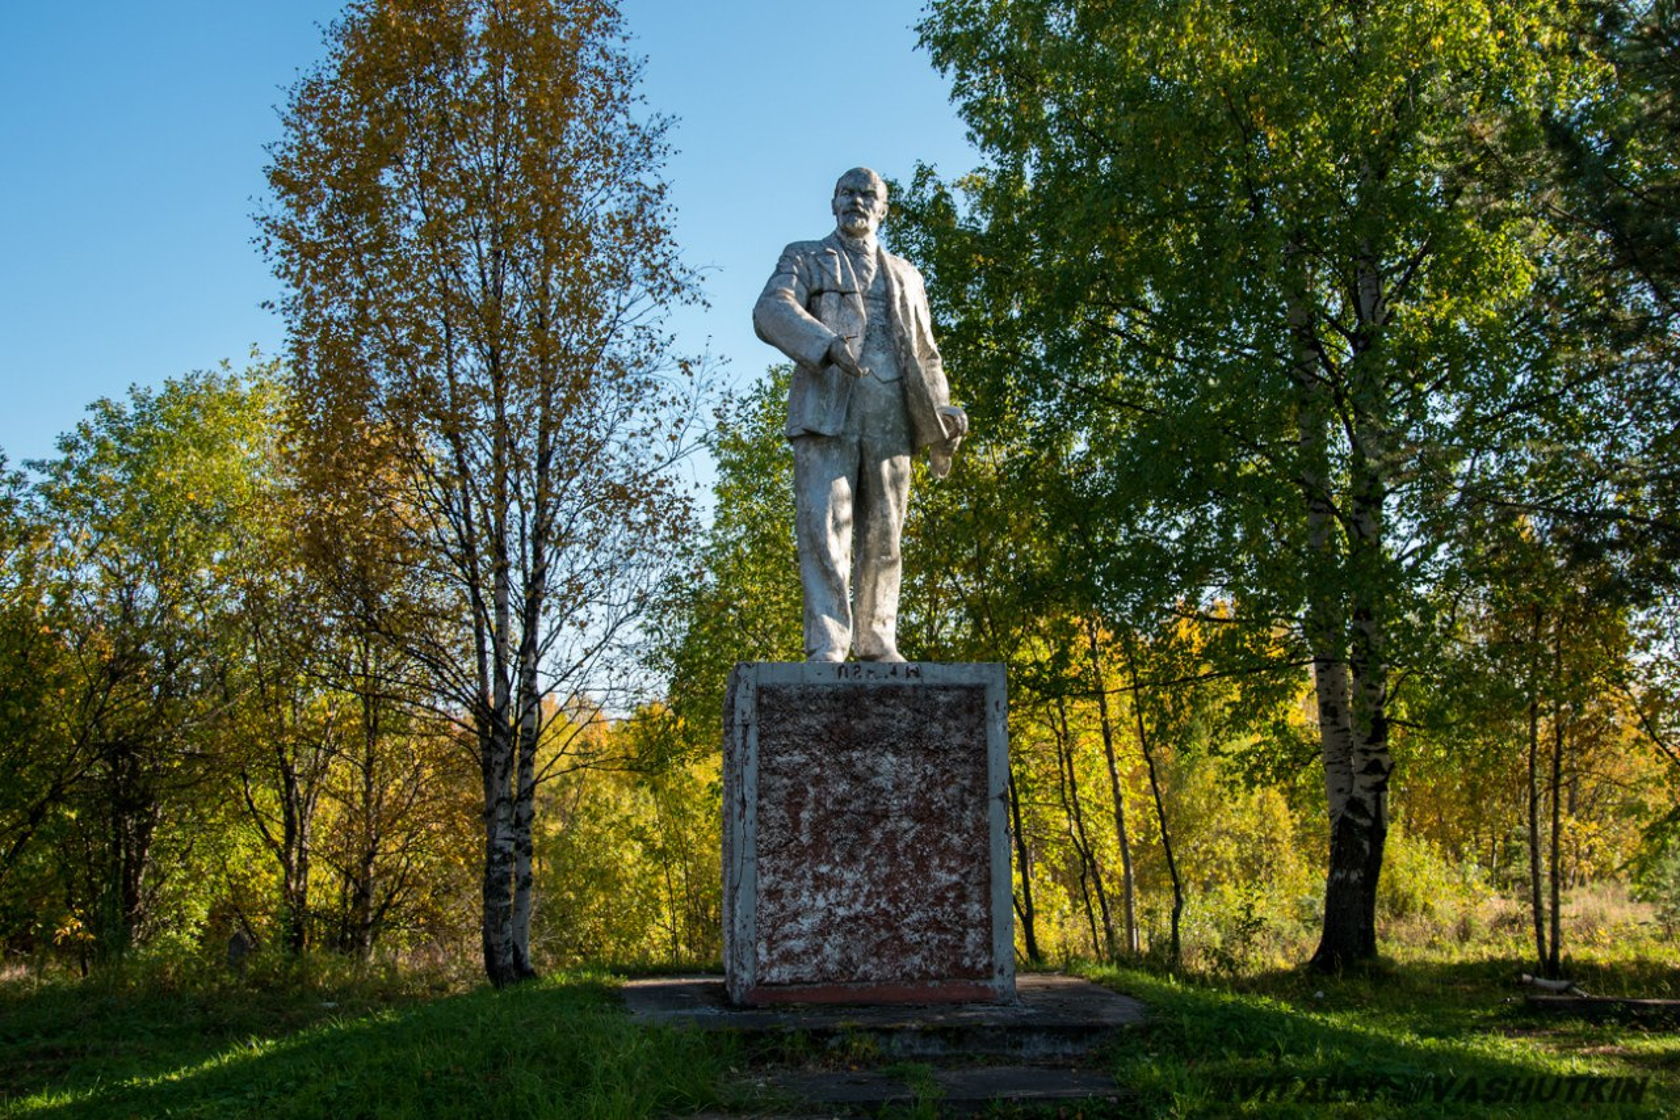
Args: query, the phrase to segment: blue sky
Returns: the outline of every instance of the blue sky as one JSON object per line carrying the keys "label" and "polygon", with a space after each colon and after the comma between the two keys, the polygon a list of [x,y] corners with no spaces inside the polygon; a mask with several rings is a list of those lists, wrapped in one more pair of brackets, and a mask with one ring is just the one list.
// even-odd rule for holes
{"label": "blue sky", "polygon": [[[227,359],[242,365],[252,344],[278,354],[284,325],[261,304],[281,294],[254,244],[250,215],[263,194],[264,144],[276,138],[283,89],[321,54],[320,27],[340,10],[340,0],[91,0],[47,4],[5,0],[5,63],[0,72],[0,448],[13,464],[47,455],[93,400]],[[780,1],[620,0],[646,67],[643,90],[650,109],[678,117],[668,174],[685,257],[706,270],[709,310],[683,310],[670,320],[685,352],[711,348],[737,383],[753,379],[775,356],[750,331],[750,306],[784,243],[830,230],[827,199],[837,173],[858,163],[906,179],[918,158],[953,176],[976,163],[943,81],[914,43],[918,0],[854,0],[841,6]]]}

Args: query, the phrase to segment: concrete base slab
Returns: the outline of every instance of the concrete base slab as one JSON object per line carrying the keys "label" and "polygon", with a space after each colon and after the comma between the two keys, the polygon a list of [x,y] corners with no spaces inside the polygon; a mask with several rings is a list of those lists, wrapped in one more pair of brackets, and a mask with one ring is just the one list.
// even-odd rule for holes
{"label": "concrete base slab", "polygon": [[916,1078],[884,1072],[798,1072],[774,1074],[764,1079],[764,1085],[775,1093],[801,1102],[805,1107],[828,1106],[839,1109],[913,1104],[918,1098],[936,1100],[942,1112],[965,1111],[993,1102],[1032,1103],[1077,1100],[1115,1100],[1121,1093],[1112,1076],[1091,1071],[1033,1066],[1010,1065],[931,1070]]}
{"label": "concrete base slab", "polygon": [[1059,974],[1026,974],[1016,977],[1016,1000],[1010,1003],[845,1006],[803,1005],[747,1009],[729,1003],[721,976],[670,977],[628,981],[621,990],[628,1011],[640,1022],[736,1033],[752,1041],[774,1044],[798,1034],[813,1048],[854,1051],[860,1047],[894,1058],[932,1058],[950,1055],[990,1055],[1029,1059],[1063,1058],[1088,1053],[1119,1030],[1145,1021],[1143,1004],[1088,981]]}

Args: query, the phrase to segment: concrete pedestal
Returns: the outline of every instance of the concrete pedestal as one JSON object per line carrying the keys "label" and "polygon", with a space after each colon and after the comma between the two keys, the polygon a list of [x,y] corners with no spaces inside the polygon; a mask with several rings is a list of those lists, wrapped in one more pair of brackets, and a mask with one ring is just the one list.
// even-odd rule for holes
{"label": "concrete pedestal", "polygon": [[727,991],[733,1003],[751,1005],[787,1002],[958,1002],[1011,1000],[1014,992],[1010,863],[1006,829],[1007,745],[1005,677],[1001,664],[741,663],[733,671],[725,714],[724,949]]}

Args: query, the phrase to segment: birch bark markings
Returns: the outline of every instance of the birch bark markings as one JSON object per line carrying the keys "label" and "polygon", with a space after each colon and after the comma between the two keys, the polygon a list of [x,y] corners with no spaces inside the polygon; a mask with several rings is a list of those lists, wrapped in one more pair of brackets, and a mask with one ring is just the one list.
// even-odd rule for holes
{"label": "birch bark markings", "polygon": [[[1330,825],[1330,845],[1322,937],[1312,961],[1317,968],[1333,970],[1376,955],[1376,897],[1387,831],[1387,790],[1392,761],[1388,745],[1388,695],[1385,622],[1388,555],[1385,533],[1388,389],[1377,344],[1388,320],[1379,265],[1367,244],[1356,260],[1352,305],[1356,316],[1345,356],[1338,358],[1317,334],[1317,316],[1309,302],[1305,260],[1297,247],[1285,255],[1290,274],[1286,312],[1293,352],[1292,372],[1297,394],[1300,489],[1305,500],[1309,558],[1320,578],[1308,581],[1305,634],[1311,652]],[[1339,508],[1329,454],[1332,424],[1339,424],[1347,438],[1346,479]]]}
{"label": "birch bark markings", "polygon": [[1366,916],[1365,895],[1374,902],[1374,881],[1368,892],[1363,881],[1369,858],[1357,815],[1361,807],[1356,797],[1355,730],[1345,608],[1340,593],[1344,563],[1334,502],[1329,450],[1333,412],[1329,363],[1316,334],[1304,253],[1297,241],[1286,248],[1286,311],[1292,354],[1291,374],[1296,394],[1298,485],[1305,508],[1308,573],[1303,633],[1311,659],[1322,765],[1330,820],[1330,860],[1326,885],[1324,935],[1314,963],[1331,966],[1374,952],[1374,930],[1368,937],[1358,932]]}
{"label": "birch bark markings", "polygon": [[483,0],[441,6],[414,0],[355,0],[327,35],[328,58],[294,87],[268,176],[278,205],[261,218],[267,251],[291,291],[284,303],[302,404],[298,425],[311,480],[352,510],[376,511],[391,528],[402,579],[423,588],[423,626],[382,629],[429,677],[417,690],[440,716],[462,725],[474,744],[483,799],[482,934],[487,975],[498,986],[529,977],[535,789],[552,757],[582,742],[545,738],[551,716],[579,698],[622,691],[602,666],[623,626],[641,611],[691,523],[692,505],[668,470],[687,451],[695,388],[659,330],[665,308],[696,297],[692,274],[676,258],[660,174],[664,123],[637,119],[637,64],[624,53],[624,26],[613,0],[548,0],[512,5]]}
{"label": "birch bark markings", "polygon": [[[1527,726],[1526,820],[1530,910],[1536,946],[1536,967],[1543,970],[1549,960],[1542,879],[1540,828],[1541,797],[1539,781],[1539,737],[1540,715],[1539,673],[1537,665],[1531,665],[1526,708]],[[1540,607],[1536,604],[1532,609],[1532,625],[1531,642],[1536,650],[1539,646],[1541,619]]]}
{"label": "birch bark markings", "polygon": [[[1111,503],[1114,535],[1134,532],[1139,509],[1161,528],[1169,585],[1093,604],[1118,618],[1143,597],[1168,610],[1181,598],[1226,602],[1262,645],[1292,622],[1287,659],[1310,658],[1332,841],[1319,965],[1334,968],[1375,954],[1374,897],[1386,839],[1392,663],[1428,670],[1430,563],[1448,561],[1454,502],[1473,493],[1467,470],[1524,444],[1536,399],[1522,379],[1547,380],[1571,342],[1534,330],[1536,304],[1571,277],[1542,245],[1567,234],[1516,173],[1541,150],[1545,113],[1593,90],[1591,63],[1570,50],[1574,0],[1395,0],[1350,6],[1315,0],[1270,6],[935,0],[920,30],[991,166],[963,180],[964,206],[943,205],[953,247],[942,268],[960,322],[945,329],[951,348],[984,365],[993,339],[1025,340],[995,380],[1037,378],[1013,392],[1036,407],[1045,440],[1082,448]],[[1126,588],[1139,571],[1120,556],[1107,563],[1107,586]]]}

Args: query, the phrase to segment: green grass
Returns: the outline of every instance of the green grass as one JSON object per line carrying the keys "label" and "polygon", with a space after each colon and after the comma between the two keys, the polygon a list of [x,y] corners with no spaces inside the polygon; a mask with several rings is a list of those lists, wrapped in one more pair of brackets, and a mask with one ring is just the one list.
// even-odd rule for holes
{"label": "green grass", "polygon": [[[1514,979],[1520,967],[1514,961],[1443,962],[1388,963],[1333,979],[1304,971],[1277,972],[1216,984],[1112,967],[1086,968],[1086,975],[1144,1000],[1153,1010],[1150,1025],[1122,1039],[1111,1056],[1118,1079],[1138,1091],[1147,1114],[1161,1116],[1550,1116],[1584,1107],[1593,1116],[1680,1115],[1680,1024],[1658,1027],[1552,1019],[1527,1010]],[[1674,962],[1625,960],[1612,967],[1576,969],[1579,981],[1597,993],[1673,997],[1680,980]],[[1624,1094],[1624,1083],[1552,1082],[1553,1078],[1620,1078],[1645,1083],[1640,1102],[1563,1101],[1563,1095]],[[1559,1097],[1548,1102],[1515,1100],[1525,1083],[1542,1095],[1554,1083]]]}
{"label": "green grass", "polygon": [[[619,1010],[610,975],[567,974],[502,992],[422,975],[361,975],[329,961],[232,978],[213,970],[106,974],[87,981],[0,982],[0,1117],[456,1117],[643,1117],[770,1104],[741,1097],[753,1061],[794,1061],[787,1053],[753,1059],[715,1038],[638,1028]],[[1104,1057],[1129,1093],[1128,1116],[1521,1116],[1680,1115],[1680,1023],[1657,1027],[1553,1020],[1526,1011],[1513,960],[1449,960],[1420,958],[1331,979],[1302,971],[1276,971],[1230,979],[1176,978],[1157,971],[1087,966],[1086,974],[1146,1001],[1153,1015],[1147,1027],[1127,1033]],[[1641,1103],[1487,1103],[1482,1097],[1534,1078],[1648,1078]],[[1576,979],[1602,995],[1680,996],[1680,969],[1674,960],[1630,956],[1575,967]],[[933,1116],[937,1108],[927,1069],[905,1062],[896,1068],[925,1090],[907,1116]],[[999,1105],[998,1117],[1039,1114]],[[856,1054],[862,1065],[881,1065],[885,1057]]]}
{"label": "green grass", "polygon": [[155,985],[55,984],[0,993],[0,1117],[391,1117],[639,1117],[714,1105],[727,1053],[698,1037],[634,1028],[618,1008],[611,982],[600,976],[566,976],[498,992],[487,988],[438,996],[395,986],[269,990],[233,985],[158,991]]}

